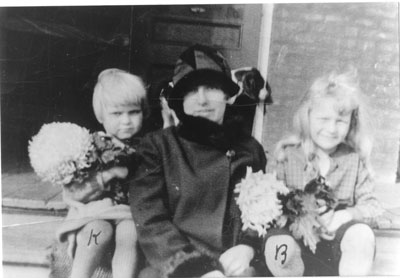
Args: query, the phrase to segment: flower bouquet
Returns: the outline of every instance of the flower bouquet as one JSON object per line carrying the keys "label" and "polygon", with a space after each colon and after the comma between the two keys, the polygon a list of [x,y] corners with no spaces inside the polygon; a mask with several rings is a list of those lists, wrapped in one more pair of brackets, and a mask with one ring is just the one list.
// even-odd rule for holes
{"label": "flower bouquet", "polygon": [[317,243],[320,241],[320,235],[326,231],[320,223],[319,219],[320,215],[319,207],[326,206],[327,210],[333,209],[337,206],[337,202],[330,188],[326,185],[325,180],[321,177],[312,180],[305,186],[304,190],[289,190],[282,181],[277,180],[275,174],[265,174],[260,171],[254,174],[248,166],[246,176],[240,183],[236,185],[235,191],[238,195],[236,201],[241,211],[241,217],[243,224],[243,230],[249,228],[258,232],[259,236],[266,236],[268,228],[277,227],[281,228],[287,226],[294,237],[299,240],[303,240],[304,244],[309,247],[312,252],[315,253]]}
{"label": "flower bouquet", "polygon": [[319,223],[320,212],[320,207],[325,206],[327,211],[336,207],[337,202],[330,188],[327,186],[323,177],[319,177],[312,180],[305,186],[304,190],[291,190],[289,194],[280,196],[280,199],[283,205],[283,216],[287,218],[287,222],[289,229],[294,237],[299,240],[302,239],[305,245],[309,247],[312,252],[315,253],[317,243],[320,241],[320,235],[325,232],[323,226]]}
{"label": "flower bouquet", "polygon": [[265,174],[261,171],[253,174],[251,167],[247,167],[247,172],[245,177],[235,188],[235,193],[239,193],[236,201],[241,211],[241,217],[243,224],[243,230],[249,228],[258,232],[259,236],[263,236],[267,234],[267,230],[272,227],[279,225],[279,220],[282,214],[282,206],[281,201],[278,197],[289,193],[289,191],[282,181],[278,181],[275,174]]}
{"label": "flower bouquet", "polygon": [[128,157],[136,151],[122,142],[101,132],[90,133],[87,129],[72,123],[67,123],[53,122],[42,126],[38,134],[32,137],[28,148],[31,165],[38,176],[44,181],[48,181],[55,185],[66,186],[73,183],[82,183],[96,172],[105,170],[115,166],[120,166],[127,165]]}

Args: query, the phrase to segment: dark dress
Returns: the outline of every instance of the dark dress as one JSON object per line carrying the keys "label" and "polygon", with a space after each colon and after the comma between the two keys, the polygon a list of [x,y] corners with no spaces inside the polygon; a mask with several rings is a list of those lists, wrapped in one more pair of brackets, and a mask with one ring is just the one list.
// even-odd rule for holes
{"label": "dark dress", "polygon": [[[138,147],[139,164],[136,176],[131,182],[130,187],[131,210],[137,227],[139,244],[150,266],[158,271],[160,278],[173,274],[178,269],[185,269],[185,264],[189,264],[182,273],[188,276],[197,276],[218,268],[218,258],[220,254],[237,244],[245,244],[255,247],[260,246],[258,236],[249,232],[241,232],[240,213],[235,201],[233,191],[235,186],[245,175],[247,166],[253,167],[253,171],[265,170],[266,158],[262,147],[255,139],[231,125],[221,126],[204,119],[186,116],[182,125],[148,134]],[[203,263],[203,268],[198,270],[190,269],[197,264]],[[209,263],[202,262],[209,257]]]}

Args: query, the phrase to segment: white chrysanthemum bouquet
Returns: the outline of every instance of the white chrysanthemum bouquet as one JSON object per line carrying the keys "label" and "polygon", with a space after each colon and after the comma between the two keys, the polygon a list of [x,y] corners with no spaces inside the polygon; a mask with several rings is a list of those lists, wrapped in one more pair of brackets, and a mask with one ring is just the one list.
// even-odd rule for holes
{"label": "white chrysanthemum bouquet", "polygon": [[28,148],[31,165],[39,177],[44,181],[48,181],[53,184],[63,186],[75,182],[81,183],[93,172],[109,168],[118,164],[135,151],[121,142],[118,142],[101,132],[90,133],[87,129],[72,123],[66,123],[54,122],[43,125],[38,134],[32,137]]}
{"label": "white chrysanthemum bouquet", "polygon": [[289,191],[282,181],[278,181],[275,174],[265,174],[261,171],[253,174],[251,167],[247,167],[247,171],[246,176],[240,183],[236,185],[235,191],[238,195],[236,201],[241,211],[241,217],[243,224],[243,230],[248,229],[249,228],[258,232],[259,236],[263,236],[267,234],[267,230],[276,224],[282,214],[282,204],[278,197],[280,195],[285,195],[289,193]]}

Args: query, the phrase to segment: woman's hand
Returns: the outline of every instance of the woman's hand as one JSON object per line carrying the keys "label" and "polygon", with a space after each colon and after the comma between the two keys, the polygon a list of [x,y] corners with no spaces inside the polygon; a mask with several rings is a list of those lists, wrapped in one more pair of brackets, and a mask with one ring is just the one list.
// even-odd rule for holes
{"label": "woman's hand", "polygon": [[222,272],[218,270],[214,270],[214,271],[209,272],[201,276],[200,278],[219,278],[226,277]]}
{"label": "woman's hand", "polygon": [[160,97],[161,111],[161,113],[163,121],[163,128],[168,128],[166,127],[174,126],[178,125],[179,121],[174,111],[170,108],[166,99],[164,98],[166,97]]}
{"label": "woman's hand", "polygon": [[219,260],[223,267],[225,271],[225,275],[230,276],[240,276],[250,265],[250,263],[254,256],[254,249],[247,245],[241,244],[231,248],[226,251],[220,256]]}

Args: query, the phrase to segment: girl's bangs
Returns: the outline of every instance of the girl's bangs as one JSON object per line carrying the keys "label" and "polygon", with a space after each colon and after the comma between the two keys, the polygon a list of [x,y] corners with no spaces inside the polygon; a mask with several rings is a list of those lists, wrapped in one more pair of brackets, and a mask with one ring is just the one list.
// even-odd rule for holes
{"label": "girl's bangs", "polygon": [[113,80],[113,83],[107,83],[103,88],[103,95],[104,105],[120,106],[131,105],[136,105],[140,106],[142,101],[141,94],[131,92],[136,89],[134,88],[122,80]]}
{"label": "girl's bangs", "polygon": [[350,113],[355,110],[358,109],[360,101],[358,97],[358,93],[353,90],[349,91],[349,89],[347,88],[338,88],[338,92],[335,95],[336,104],[335,107],[339,114],[346,114]]}
{"label": "girl's bangs", "polygon": [[337,112],[341,115],[350,113],[358,108],[360,100],[357,96],[357,92],[352,91],[354,90],[349,91],[349,88],[342,88],[339,86],[333,89],[329,89],[326,91],[321,91],[315,95],[315,97],[311,99],[312,101],[311,107],[317,106],[321,102],[329,98],[335,101],[335,105],[334,107]]}

